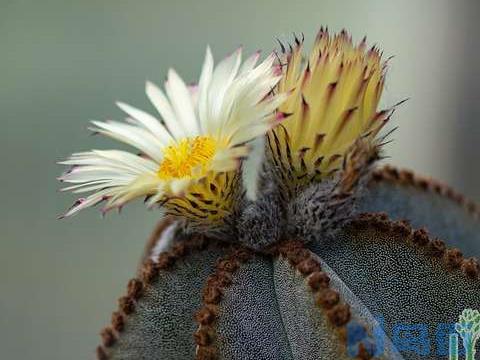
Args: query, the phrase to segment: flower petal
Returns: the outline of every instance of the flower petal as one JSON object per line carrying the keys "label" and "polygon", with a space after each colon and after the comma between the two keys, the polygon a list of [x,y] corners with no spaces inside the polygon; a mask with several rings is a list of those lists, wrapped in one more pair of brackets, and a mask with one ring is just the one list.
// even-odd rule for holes
{"label": "flower petal", "polygon": [[149,114],[143,111],[122,102],[117,102],[117,106],[134,119],[136,120],[147,129],[155,136],[159,139],[159,141],[166,145],[172,141],[172,137],[165,128],[156,118]]}
{"label": "flower petal", "polygon": [[169,131],[175,139],[179,139],[185,137],[186,133],[182,126],[178,121],[176,116],[168,100],[161,89],[151,82],[146,81],[146,93],[149,99],[154,106],[162,117]]}
{"label": "flower petal", "polygon": [[187,87],[183,81],[173,69],[170,69],[168,75],[168,79],[164,85],[173,108],[177,116],[178,121],[180,122],[187,136],[199,135],[199,129],[192,102],[190,93]]}

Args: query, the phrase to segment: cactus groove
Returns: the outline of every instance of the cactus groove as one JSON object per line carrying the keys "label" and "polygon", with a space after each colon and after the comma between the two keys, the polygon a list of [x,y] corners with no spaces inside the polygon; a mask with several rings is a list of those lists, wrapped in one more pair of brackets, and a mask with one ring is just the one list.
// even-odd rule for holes
{"label": "cactus groove", "polygon": [[[148,246],[138,277],[128,282],[127,295],[119,298],[119,308],[112,315],[112,323],[101,331],[102,344],[96,350],[99,359],[348,359],[353,358],[412,359],[437,358],[437,350],[433,344],[428,356],[398,351],[388,336],[397,322],[424,322],[432,328],[439,323],[453,322],[465,307],[480,308],[480,267],[476,257],[465,257],[462,251],[436,236],[430,235],[426,228],[414,228],[410,225],[415,219],[392,220],[390,213],[361,213],[334,238],[324,242],[305,243],[298,240],[285,240],[261,251],[250,250],[232,241],[225,242],[198,235],[185,235],[179,231],[173,234],[168,249],[152,258],[151,254],[172,219],[160,224]],[[393,189],[408,187],[420,190],[430,197],[440,195],[480,229],[476,208],[453,191],[405,171],[388,168],[376,172],[368,191],[375,191],[386,182]],[[377,344],[378,323],[374,315],[380,315],[384,318],[383,329],[386,335],[384,344]],[[409,215],[408,208],[397,210],[396,214]],[[380,345],[384,347],[383,353],[374,353]],[[352,343],[351,332],[358,334]],[[385,200],[385,211],[391,209]],[[371,207],[371,202],[359,207]]]}

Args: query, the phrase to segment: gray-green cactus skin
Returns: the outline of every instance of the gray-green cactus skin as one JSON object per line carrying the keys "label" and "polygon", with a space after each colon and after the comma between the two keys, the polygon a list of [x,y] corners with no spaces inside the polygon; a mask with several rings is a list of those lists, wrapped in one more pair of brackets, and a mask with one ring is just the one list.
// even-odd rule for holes
{"label": "gray-green cactus skin", "polygon": [[[440,345],[448,343],[448,324],[453,325],[465,308],[480,309],[479,263],[471,256],[480,256],[480,224],[477,208],[448,187],[407,172],[388,167],[376,171],[358,204],[358,215],[332,239],[307,243],[289,238],[263,251],[250,250],[233,241],[223,242],[198,235],[185,235],[176,229],[176,222],[164,220],[152,236],[137,277],[129,282],[126,296],[119,299],[119,309],[113,313],[112,323],[101,331],[102,343],[97,349],[98,359],[367,359],[447,359],[448,351]],[[409,343],[401,333],[417,325],[424,334],[415,334]]]}

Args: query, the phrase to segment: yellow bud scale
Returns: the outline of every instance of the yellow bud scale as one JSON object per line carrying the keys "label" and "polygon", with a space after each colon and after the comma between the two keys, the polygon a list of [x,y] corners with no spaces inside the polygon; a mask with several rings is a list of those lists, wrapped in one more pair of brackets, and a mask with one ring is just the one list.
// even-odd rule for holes
{"label": "yellow bud scale", "polygon": [[344,31],[337,35],[331,37],[327,30],[321,29],[309,57],[304,59],[303,50],[303,41],[296,39],[296,44],[289,52],[284,51],[279,59],[283,68],[284,76],[278,85],[278,92],[289,92],[289,97],[280,107],[280,111],[291,115],[278,126],[267,133],[268,154],[279,173],[286,192],[290,194],[308,183],[331,177],[339,169],[348,150],[357,139],[362,136],[372,140],[388,120],[391,111],[377,111],[384,84],[386,67],[377,48],[367,50],[365,40],[354,46],[351,37]]}

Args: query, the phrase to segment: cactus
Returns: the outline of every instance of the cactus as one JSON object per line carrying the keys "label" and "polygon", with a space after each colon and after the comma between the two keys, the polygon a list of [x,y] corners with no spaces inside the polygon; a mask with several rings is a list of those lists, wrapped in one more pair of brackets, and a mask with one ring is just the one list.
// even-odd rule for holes
{"label": "cactus", "polygon": [[[303,40],[297,37],[290,47],[280,44],[280,52],[255,68],[256,54],[241,66],[238,51],[215,68],[208,49],[197,92],[189,90],[175,73],[170,74],[166,87],[168,98],[150,83],[146,92],[165,120],[161,122],[141,111],[120,103],[130,117],[128,125],[97,122],[95,130],[134,146],[143,152],[140,157],[120,152],[95,151],[76,154],[63,163],[74,166],[60,180],[77,184],[67,190],[98,192],[76,202],[66,216],[105,201],[105,211],[144,195],[149,206],[161,206],[166,213],[149,240],[136,277],[128,282],[126,295],[120,298],[110,324],[101,331],[102,344],[96,349],[98,359],[437,359],[448,354],[448,342],[454,321],[464,308],[480,308],[480,266],[474,256],[480,255],[480,221],[477,207],[447,186],[404,170],[376,166],[390,132],[381,133],[397,106],[377,111],[387,68],[377,48],[366,49],[365,40],[355,46],[345,31],[333,37],[321,28],[307,61],[302,54]],[[258,171],[256,198],[249,198],[240,179],[243,169],[238,166],[250,151],[244,143],[258,136],[265,136],[265,156]],[[188,104],[182,108],[177,97]],[[176,116],[180,126],[173,124]]]}
{"label": "cactus", "polygon": [[[266,253],[256,252],[230,242],[219,242],[196,235],[188,237],[174,230],[176,222],[169,220],[162,221],[152,236],[142,265],[137,277],[129,282],[126,296],[119,299],[119,309],[112,315],[112,324],[102,331],[102,344],[97,350],[99,359],[189,359],[330,359],[365,358],[408,359],[438,359],[434,333],[438,324],[453,323],[463,308],[480,308],[480,283],[478,262],[472,258],[464,258],[461,251],[452,244],[462,243],[460,236],[451,242],[445,233],[480,232],[477,210],[449,188],[411,173],[387,167],[375,172],[360,209],[372,212],[359,215],[328,244],[304,244],[294,241],[281,242]],[[428,355],[396,350],[391,340],[378,334],[382,330],[373,315],[380,314],[384,317],[384,330],[388,335],[396,324],[428,323],[430,348]],[[414,230],[409,224],[420,220],[408,216],[418,211],[418,201],[422,201],[422,209],[429,209],[428,220],[421,220],[426,228],[453,219],[456,227],[429,233],[423,228]],[[158,254],[155,247],[168,249]],[[465,249],[474,244],[466,240]],[[392,220],[399,215],[405,220]]]}

